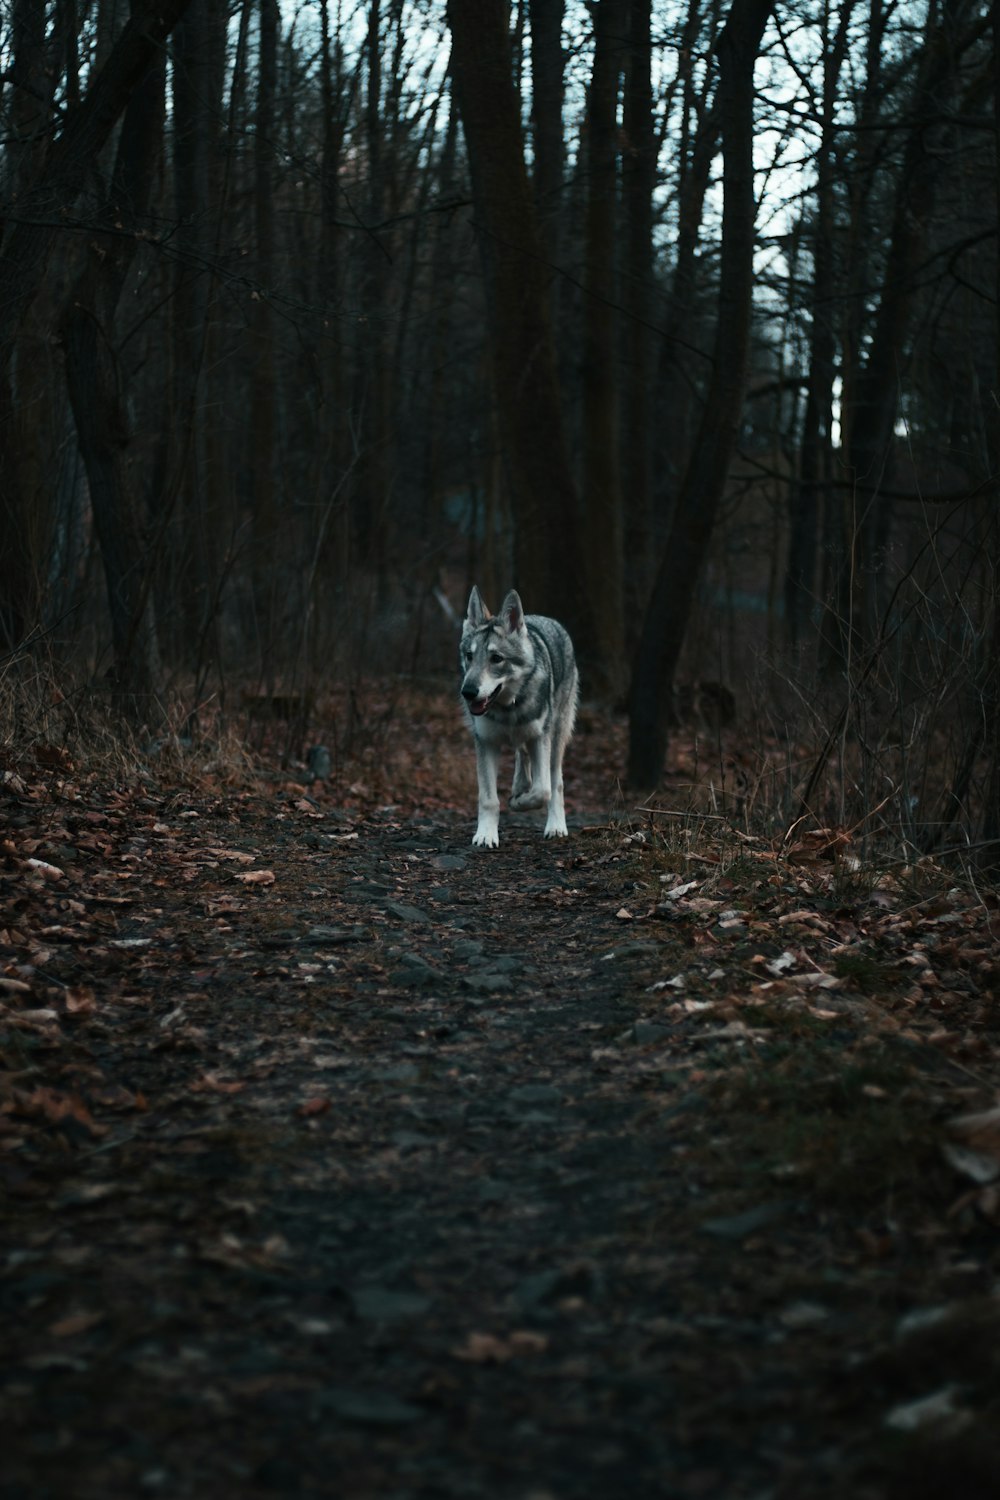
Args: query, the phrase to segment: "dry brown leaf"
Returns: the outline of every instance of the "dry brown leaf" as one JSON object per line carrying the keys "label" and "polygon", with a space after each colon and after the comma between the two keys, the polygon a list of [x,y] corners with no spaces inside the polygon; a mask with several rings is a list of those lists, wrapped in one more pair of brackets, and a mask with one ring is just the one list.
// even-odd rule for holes
{"label": "dry brown leaf", "polygon": [[67,1013],[77,1015],[89,1015],[97,1008],[93,989],[89,986],[77,986],[68,988],[65,993],[65,1002]]}
{"label": "dry brown leaf", "polygon": [[97,1124],[84,1103],[77,1095],[64,1093],[46,1086],[39,1086],[30,1093],[14,1090],[14,1113],[25,1116],[45,1119],[49,1122],[56,1125],[70,1118],[96,1136],[102,1136],[108,1133],[109,1127]]}
{"label": "dry brown leaf", "polygon": [[314,1096],[301,1103],[296,1112],[300,1117],[312,1117],[328,1112],[332,1107],[332,1100],[327,1096]]}
{"label": "dry brown leaf", "polygon": [[243,1090],[246,1086],[245,1081],[237,1080],[226,1080],[221,1078],[216,1074],[206,1072],[190,1086],[192,1092],[210,1092],[222,1094],[234,1094]]}
{"label": "dry brown leaf", "polygon": [[506,1339],[489,1333],[471,1332],[463,1345],[455,1347],[451,1351],[454,1357],[466,1362],[486,1364],[491,1363],[503,1364],[520,1355],[544,1352],[549,1343],[548,1336],[529,1330],[513,1331]]}
{"label": "dry brown leaf", "polygon": [[58,1320],[49,1326],[48,1331],[52,1336],[59,1338],[71,1337],[87,1331],[103,1321],[105,1313],[97,1311],[80,1311]]}

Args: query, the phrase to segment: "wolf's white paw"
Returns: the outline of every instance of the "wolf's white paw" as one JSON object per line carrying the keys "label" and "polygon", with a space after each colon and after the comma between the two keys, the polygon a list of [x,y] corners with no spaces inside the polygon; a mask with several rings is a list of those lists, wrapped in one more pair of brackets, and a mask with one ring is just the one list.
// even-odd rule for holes
{"label": "wolf's white paw", "polygon": [[511,795],[509,802],[509,808],[513,811],[532,811],[541,809],[547,806],[550,800],[550,792],[541,789],[535,790],[529,790]]}
{"label": "wolf's white paw", "polygon": [[496,848],[499,844],[499,838],[497,829],[478,829],[472,840],[472,845],[476,846]]}
{"label": "wolf's white paw", "polygon": [[544,830],[544,837],[548,838],[559,837],[559,838],[568,837],[568,831],[565,821],[560,824],[547,825]]}

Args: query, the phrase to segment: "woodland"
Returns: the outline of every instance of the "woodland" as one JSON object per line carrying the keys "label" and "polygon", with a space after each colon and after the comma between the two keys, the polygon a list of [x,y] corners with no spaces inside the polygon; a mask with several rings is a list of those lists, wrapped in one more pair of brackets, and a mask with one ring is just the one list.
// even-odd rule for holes
{"label": "woodland", "polygon": [[[961,0],[0,0],[0,1487],[6,1500],[333,1496],[340,1500],[944,1500],[1000,1494],[1000,895],[1000,372],[996,6]],[[473,582],[495,610],[509,588],[572,632],[583,691],[566,763],[567,838],[543,839],[541,817],[501,807],[499,848],[475,849],[476,763],[458,701],[457,636]]]}
{"label": "woodland", "polygon": [[531,610],[564,620],[576,641],[586,695],[629,720],[621,777],[643,792],[660,783],[672,726],[685,708],[710,729],[739,720],[764,822],[783,827],[805,812],[870,829],[917,853],[964,845],[990,863],[998,818],[996,85],[991,11],[981,3],[771,4],[523,3],[171,0],[8,0],[0,18],[3,222],[0,258],[0,629],[10,692],[103,700],[153,734],[243,733],[253,707],[304,715],[322,693],[382,673],[443,678],[471,581],[494,606],[513,583]]}

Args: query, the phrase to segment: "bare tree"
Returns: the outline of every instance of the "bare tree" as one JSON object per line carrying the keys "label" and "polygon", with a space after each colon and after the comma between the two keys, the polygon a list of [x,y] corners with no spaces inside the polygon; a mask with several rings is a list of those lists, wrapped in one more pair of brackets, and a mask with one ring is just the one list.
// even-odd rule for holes
{"label": "bare tree", "polygon": [[129,718],[151,726],[161,720],[161,665],[152,606],[150,554],[144,502],[130,454],[131,423],[115,318],[125,282],[149,223],[148,211],[163,141],[165,58],[159,55],[137,87],[126,109],[108,198],[61,322],[67,383],[100,546],[109,603],[117,702]]}
{"label": "bare tree", "polygon": [[[546,252],[553,265],[558,263],[563,230],[563,194],[566,152],[563,107],[565,89],[562,32],[565,13],[565,0],[529,0],[532,86],[531,99],[532,140],[534,157],[533,185],[540,228]],[[553,311],[555,316],[559,282],[552,277]]]}
{"label": "bare tree", "polygon": [[[212,613],[223,526],[222,474],[226,465],[218,441],[217,322],[213,315],[220,230],[229,208],[220,162],[228,7],[226,0],[192,0],[173,36],[171,79],[172,207],[176,222],[174,241],[178,253],[170,275],[169,326],[170,373],[167,389],[171,418],[161,434],[153,492],[156,524],[166,543],[160,553],[158,575],[161,633],[177,652],[195,660]],[[251,0],[243,0],[233,75],[233,94],[241,87]]]}
{"label": "bare tree", "polygon": [[835,189],[837,169],[835,116],[841,73],[845,59],[854,0],[843,0],[835,31],[829,35],[830,16],[825,7],[822,18],[822,85],[819,97],[820,137],[816,158],[815,204],[808,234],[813,267],[810,295],[809,356],[806,399],[800,443],[799,475],[789,499],[789,541],[784,594],[787,638],[793,648],[799,644],[819,597],[817,570],[821,504],[833,498],[823,487],[832,475],[833,401],[836,370],[835,251]]}
{"label": "bare tree", "polygon": [[617,276],[615,249],[617,208],[618,96],[625,51],[626,9],[623,0],[600,0],[594,8],[594,55],[586,121],[586,196],[581,430],[584,543],[596,642],[594,667],[604,688],[615,691],[623,656],[623,516],[619,444]]}
{"label": "bare tree", "polygon": [[650,335],[654,273],[653,228],[653,195],[656,177],[657,147],[653,118],[651,0],[630,0],[629,41],[623,112],[622,194],[625,237],[622,299],[626,316],[624,344],[624,385],[622,429],[625,648],[631,654],[637,643],[638,627],[646,606],[651,578],[652,528],[652,368]]}
{"label": "bare tree", "polygon": [[583,656],[593,656],[594,639],[588,602],[578,587],[583,574],[577,531],[578,503],[565,444],[537,223],[525,163],[517,97],[514,90],[505,0],[449,0],[448,13],[453,39],[452,72],[469,158],[486,300],[494,393],[505,473],[514,517],[514,567],[516,583],[530,609],[539,601],[571,625]]}
{"label": "bare tree", "polygon": [[[45,97],[52,87],[51,76],[39,95],[30,79],[41,63],[44,44],[44,6],[23,0],[18,15],[25,25],[18,40],[21,76],[14,79],[15,103],[25,134],[13,204],[0,240],[0,420],[6,429],[4,448],[14,439],[24,411],[38,408],[30,400],[31,363],[14,372],[18,332],[43,283],[51,253],[62,231],[65,217],[91,179],[100,153],[135,90],[190,0],[140,0],[81,99],[67,108],[55,138],[48,144]],[[39,516],[29,462],[31,447],[7,456],[0,467],[5,493],[0,509],[0,547],[9,573],[5,632],[11,644],[34,625],[37,571],[45,560],[31,555],[36,549]],[[33,112],[40,107],[33,124],[24,111]]]}
{"label": "bare tree", "polygon": [[280,547],[282,502],[275,459],[275,418],[279,403],[275,335],[271,304],[276,275],[275,178],[277,65],[279,18],[278,0],[259,0],[259,45],[254,122],[254,212],[257,291],[251,308],[250,419],[249,441],[252,449],[249,468],[253,535],[255,613],[262,646],[261,659],[266,675],[273,675],[273,656],[283,585],[284,548]]}
{"label": "bare tree", "polygon": [[629,783],[641,789],[656,787],[662,774],[670,717],[672,684],[686,626],[739,432],[749,345],[755,215],[753,171],[753,73],[763,33],[775,0],[734,0],[716,47],[719,65],[718,105],[721,123],[724,164],[724,199],[718,312],[711,379],[699,429],[678,500],[666,548],[658,570],[635,661],[630,694]]}

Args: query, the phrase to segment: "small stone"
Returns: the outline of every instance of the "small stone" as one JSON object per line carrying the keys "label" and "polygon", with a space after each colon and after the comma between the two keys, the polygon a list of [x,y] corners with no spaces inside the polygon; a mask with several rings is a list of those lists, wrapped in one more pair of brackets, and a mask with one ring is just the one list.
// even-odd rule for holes
{"label": "small stone", "polygon": [[806,1301],[799,1301],[789,1305],[779,1313],[779,1320],[784,1327],[792,1331],[811,1328],[825,1321],[829,1316],[828,1309],[819,1304]]}
{"label": "small stone", "polygon": [[480,941],[469,939],[464,939],[454,945],[454,956],[461,961],[466,961],[480,957],[484,949],[484,944]]}
{"label": "small stone", "polygon": [[511,1103],[530,1105],[549,1105],[562,1103],[563,1096],[561,1091],[552,1085],[544,1084],[524,1084],[511,1090],[508,1096]]}
{"label": "small stone", "polygon": [[741,1240],[760,1230],[769,1226],[788,1216],[797,1207],[794,1202],[787,1200],[761,1204],[740,1214],[715,1218],[704,1221],[701,1227],[707,1232],[719,1238]]}
{"label": "small stone", "polygon": [[442,975],[439,971],[419,954],[408,952],[400,955],[400,966],[390,974],[390,982],[409,988],[422,988],[441,983]]}
{"label": "small stone", "polygon": [[512,982],[508,974],[492,972],[481,972],[475,974],[463,976],[462,983],[466,989],[478,994],[503,992],[512,989]]}
{"label": "small stone", "polygon": [[384,904],[386,913],[403,922],[425,924],[431,922],[431,918],[426,912],[419,908],[405,903],[391,901]]}
{"label": "small stone", "polygon": [[396,1322],[421,1316],[427,1311],[430,1305],[429,1299],[420,1293],[390,1289],[379,1285],[372,1285],[356,1289],[351,1295],[356,1314],[367,1322]]}
{"label": "small stone", "polygon": [[468,862],[464,856],[445,854],[433,857],[431,863],[434,868],[440,871],[460,871],[466,868]]}
{"label": "small stone", "polygon": [[633,1032],[635,1043],[642,1045],[658,1041],[669,1034],[670,1028],[662,1023],[645,1020],[639,1020],[634,1023]]}
{"label": "small stone", "polygon": [[326,1402],[338,1416],[347,1421],[365,1426],[386,1427],[405,1425],[420,1420],[424,1414],[421,1409],[388,1393],[357,1391],[333,1387],[324,1394]]}
{"label": "small stone", "polygon": [[358,926],[348,928],[318,925],[310,928],[305,935],[304,941],[310,944],[326,944],[337,945],[361,941],[365,936],[365,929]]}

